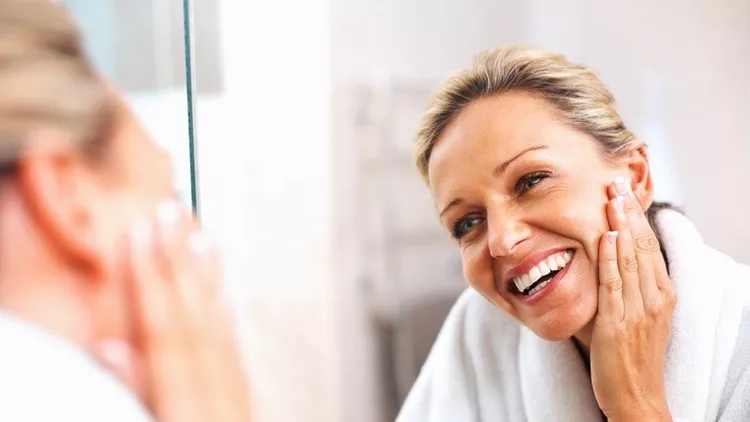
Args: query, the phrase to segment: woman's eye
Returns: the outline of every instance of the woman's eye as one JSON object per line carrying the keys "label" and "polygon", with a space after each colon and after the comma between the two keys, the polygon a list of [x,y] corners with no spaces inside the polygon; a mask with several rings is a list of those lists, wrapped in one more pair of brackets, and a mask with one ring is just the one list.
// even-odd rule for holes
{"label": "woman's eye", "polygon": [[548,172],[538,172],[526,175],[519,179],[516,185],[516,192],[520,195],[528,191],[534,187],[539,183],[550,176]]}
{"label": "woman's eye", "polygon": [[452,232],[453,238],[460,239],[464,236],[476,226],[481,223],[481,217],[465,217],[454,224]]}

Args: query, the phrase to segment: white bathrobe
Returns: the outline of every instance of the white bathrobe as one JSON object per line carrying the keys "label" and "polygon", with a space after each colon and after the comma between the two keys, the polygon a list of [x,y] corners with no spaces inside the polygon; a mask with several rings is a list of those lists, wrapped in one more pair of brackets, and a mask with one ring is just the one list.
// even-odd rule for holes
{"label": "white bathrobe", "polygon": [[152,419],[131,393],[111,375],[90,358],[85,352],[66,340],[49,334],[40,328],[6,313],[0,312],[0,422],[48,422],[52,421],[77,422],[148,422]]}
{"label": "white bathrobe", "polygon": [[[588,371],[572,341],[556,342],[544,341],[471,290],[467,290],[454,305],[418,378],[402,408],[396,422],[453,422],[476,421],[499,422],[585,422],[602,420],[593,392]],[[707,246],[687,218],[673,211],[665,210],[656,216],[670,268],[670,275],[679,295],[666,362],[665,376],[669,407],[675,421],[750,422],[750,268]]]}

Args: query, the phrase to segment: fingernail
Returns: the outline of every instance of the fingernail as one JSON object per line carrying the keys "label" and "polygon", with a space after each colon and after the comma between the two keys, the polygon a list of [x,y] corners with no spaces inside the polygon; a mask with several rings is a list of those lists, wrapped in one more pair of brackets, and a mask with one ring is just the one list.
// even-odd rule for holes
{"label": "fingernail", "polygon": [[136,251],[142,251],[147,249],[152,239],[151,226],[150,222],[145,219],[139,219],[134,221],[132,225],[130,230],[132,241],[133,246]]}
{"label": "fingernail", "polygon": [[621,212],[625,211],[624,210],[624,203],[625,199],[623,196],[619,196],[619,194],[615,199],[615,205],[617,210]]}
{"label": "fingernail", "polygon": [[619,195],[625,195],[629,193],[630,191],[630,187],[623,177],[619,176],[615,178],[615,189]]}
{"label": "fingernail", "polygon": [[190,235],[188,242],[188,245],[192,253],[197,257],[203,256],[209,252],[213,251],[214,247],[214,243],[212,239],[203,231],[198,231]]}
{"label": "fingernail", "polygon": [[179,221],[181,213],[181,205],[177,202],[173,200],[166,200],[158,203],[156,210],[156,216],[160,226],[164,229],[170,230],[176,226]]}
{"label": "fingernail", "polygon": [[616,243],[617,235],[618,237],[618,232],[616,231],[611,231],[607,233],[607,240],[610,245],[614,245]]}

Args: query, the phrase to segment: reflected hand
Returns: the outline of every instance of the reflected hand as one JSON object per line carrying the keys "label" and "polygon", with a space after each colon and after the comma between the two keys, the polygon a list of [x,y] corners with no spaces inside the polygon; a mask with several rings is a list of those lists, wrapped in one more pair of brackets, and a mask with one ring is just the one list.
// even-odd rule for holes
{"label": "reflected hand", "polygon": [[[145,222],[133,230],[128,264],[131,272],[134,328],[136,333],[135,346],[142,360],[143,373],[125,372],[122,367],[113,369],[131,384],[139,384],[144,401],[159,422],[247,422],[251,420],[248,390],[235,338],[229,310],[222,299],[218,253],[197,228],[192,216],[176,202],[160,205],[156,222]],[[133,375],[140,375],[142,382],[136,382]]]}
{"label": "reflected hand", "polygon": [[626,183],[618,181],[609,188],[611,199],[607,208],[608,219],[613,232],[607,233],[601,238],[599,256],[599,296],[598,309],[592,334],[591,355],[591,376],[596,399],[600,407],[610,421],[672,421],[667,403],[663,373],[671,327],[672,313],[677,299],[657,240],[639,203]]}

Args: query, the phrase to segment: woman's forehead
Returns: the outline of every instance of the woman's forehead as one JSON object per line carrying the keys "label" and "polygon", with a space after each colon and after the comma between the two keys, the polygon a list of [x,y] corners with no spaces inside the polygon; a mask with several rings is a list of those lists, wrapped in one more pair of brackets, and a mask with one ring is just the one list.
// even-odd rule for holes
{"label": "woman's forehead", "polygon": [[477,165],[486,160],[495,161],[509,159],[526,149],[543,145],[553,147],[570,137],[572,130],[559,121],[551,107],[544,101],[525,93],[509,93],[475,101],[465,108],[446,128],[435,144],[430,159],[429,171],[431,181],[435,172],[445,165],[453,167],[467,160]]}
{"label": "woman's forehead", "polygon": [[590,137],[562,122],[555,110],[544,101],[529,95],[521,95],[480,100],[466,108],[446,129],[436,143],[431,155],[428,172],[431,189],[438,205],[466,184],[473,185],[479,180],[484,180],[501,173],[499,169],[509,166],[504,163],[526,160],[530,157],[543,157],[563,165],[574,165],[576,161],[586,161],[596,157],[596,145]]}

